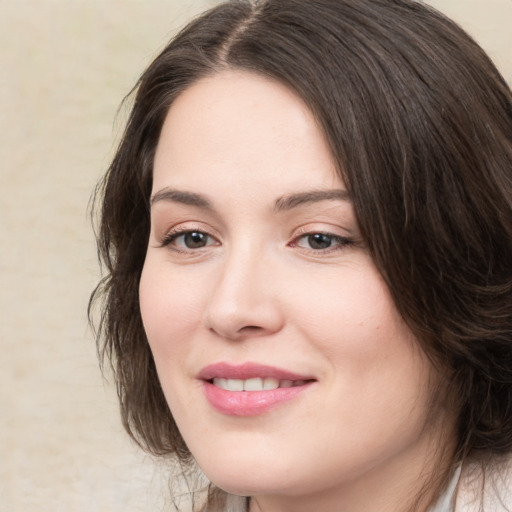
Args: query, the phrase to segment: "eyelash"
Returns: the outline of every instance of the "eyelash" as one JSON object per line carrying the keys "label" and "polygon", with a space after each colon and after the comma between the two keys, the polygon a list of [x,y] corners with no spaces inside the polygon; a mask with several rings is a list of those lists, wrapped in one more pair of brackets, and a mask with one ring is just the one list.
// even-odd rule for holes
{"label": "eyelash", "polygon": [[208,243],[202,247],[194,248],[181,248],[177,246],[175,242],[181,237],[185,237],[186,235],[197,234],[204,235],[207,239],[212,240],[216,240],[214,237],[203,230],[200,229],[182,228],[179,227],[174,229],[170,232],[165,235],[161,242],[161,247],[168,247],[177,252],[184,253],[190,252],[194,252],[205,247],[212,245],[218,245],[218,243],[214,244]]}
{"label": "eyelash", "polygon": [[[290,245],[293,247],[299,247],[313,254],[328,254],[342,250],[349,246],[353,245],[354,241],[349,238],[328,232],[320,231],[309,231],[311,232],[302,233],[293,240]],[[330,245],[328,247],[321,249],[310,247],[306,247],[300,246],[300,241],[308,239],[312,237],[324,237],[328,239]],[[311,240],[309,240],[310,244]]]}
{"label": "eyelash", "polygon": [[[317,255],[323,255],[342,250],[349,246],[354,245],[354,241],[349,238],[334,234],[329,232],[319,231],[311,231],[302,233],[294,238],[288,245],[292,247],[298,247],[307,252]],[[220,245],[213,236],[201,229],[193,229],[187,228],[183,229],[179,227],[166,234],[161,243],[161,247],[168,247],[177,252],[182,253],[192,253],[212,245]],[[186,247],[180,247],[176,245],[176,241],[182,236],[196,234],[204,236],[207,241],[204,245],[196,248]],[[312,237],[325,237],[329,243],[328,247],[322,248],[305,247],[300,245],[300,241],[309,239]],[[214,243],[210,243],[213,239]],[[311,245],[311,240],[308,241]]]}

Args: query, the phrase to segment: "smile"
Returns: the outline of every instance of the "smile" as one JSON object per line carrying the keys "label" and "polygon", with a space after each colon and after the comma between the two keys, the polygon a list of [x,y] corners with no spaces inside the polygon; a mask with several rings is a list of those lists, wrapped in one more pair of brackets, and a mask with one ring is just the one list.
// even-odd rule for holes
{"label": "smile", "polygon": [[218,363],[206,367],[197,375],[202,382],[202,389],[207,400],[213,408],[224,415],[233,416],[256,416],[267,412],[282,404],[298,397],[312,385],[317,380],[309,376],[301,375],[273,367],[251,363],[246,363],[242,365],[232,365],[225,363]]}

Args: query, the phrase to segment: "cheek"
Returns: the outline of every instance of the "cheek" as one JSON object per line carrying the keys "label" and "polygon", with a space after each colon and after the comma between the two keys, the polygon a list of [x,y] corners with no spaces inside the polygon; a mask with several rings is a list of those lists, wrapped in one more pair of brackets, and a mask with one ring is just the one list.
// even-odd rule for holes
{"label": "cheek", "polygon": [[149,260],[144,265],[139,288],[139,297],[141,314],[145,331],[158,367],[160,356],[171,355],[176,355],[183,351],[185,345],[184,341],[190,340],[201,319],[203,296],[200,292],[201,288],[194,285],[194,281],[189,279],[180,272],[170,273],[166,265],[162,265]]}
{"label": "cheek", "polygon": [[203,295],[192,279],[179,270],[170,272],[169,265],[164,262],[154,261],[149,258],[146,262],[142,273],[139,289],[140,310],[145,331],[154,360],[159,380],[168,405],[176,419],[180,419],[182,427],[189,431],[190,427],[183,419],[188,417],[187,413],[191,391],[189,384],[190,371],[188,363],[191,353],[198,349],[194,343],[198,328],[201,324]]}
{"label": "cheek", "polygon": [[342,272],[307,277],[308,281],[302,291],[293,290],[293,300],[298,308],[294,314],[300,320],[300,324],[309,339],[316,339],[331,356],[351,356],[349,360],[365,359],[373,355],[386,356],[395,349],[397,340],[403,338],[408,331],[395,308],[385,285],[376,270],[369,264],[351,265]]}
{"label": "cheek", "polygon": [[349,268],[341,278],[332,277],[327,281],[316,280],[318,295],[294,292],[297,308],[295,316],[300,319],[301,335],[320,351],[330,370],[326,373],[326,377],[336,391],[343,390],[343,403],[356,407],[371,403],[371,409],[386,415],[391,410],[399,413],[403,403],[410,401],[424,401],[430,367],[415,338],[398,313],[384,283],[372,265],[367,267]]}

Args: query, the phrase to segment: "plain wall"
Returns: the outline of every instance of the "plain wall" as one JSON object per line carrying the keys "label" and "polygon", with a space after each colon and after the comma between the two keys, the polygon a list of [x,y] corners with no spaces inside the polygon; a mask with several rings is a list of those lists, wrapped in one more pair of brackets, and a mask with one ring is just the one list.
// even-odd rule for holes
{"label": "plain wall", "polygon": [[[94,244],[87,209],[93,186],[107,166],[122,127],[123,116],[115,121],[117,107],[146,65],[184,20],[214,1],[172,0],[160,1],[100,0],[0,1],[0,406],[0,511],[11,512],[51,511],[82,512],[154,512],[165,509],[166,470],[134,448],[121,428],[113,385],[103,382],[98,366],[92,334],[87,327],[86,310],[89,295],[99,277]],[[432,0],[432,4],[460,22],[489,52],[508,81],[512,84],[512,0]]]}

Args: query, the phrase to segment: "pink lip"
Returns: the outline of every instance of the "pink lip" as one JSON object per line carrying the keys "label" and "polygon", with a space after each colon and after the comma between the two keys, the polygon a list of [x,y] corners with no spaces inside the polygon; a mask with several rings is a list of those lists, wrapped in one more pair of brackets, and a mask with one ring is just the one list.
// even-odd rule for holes
{"label": "pink lip", "polygon": [[[197,376],[202,382],[202,387],[207,399],[214,408],[223,414],[235,416],[254,416],[271,410],[283,403],[293,399],[310,387],[316,380],[310,376],[301,375],[274,367],[252,363],[245,363],[241,365],[231,365],[227,363],[216,363],[203,368]],[[228,391],[213,385],[211,381],[215,378],[234,379],[248,379],[257,377],[261,378],[270,377],[280,380],[307,381],[302,385],[285,388],[278,388],[273,390],[255,391]]]}
{"label": "pink lip", "polygon": [[228,363],[222,362],[209,365],[202,369],[198,374],[198,378],[202,380],[210,380],[214,378],[239,379],[261,378],[270,377],[280,380],[290,380],[294,381],[303,380],[314,380],[314,377],[307,375],[302,375],[274,367],[250,362],[239,365],[232,365]]}

